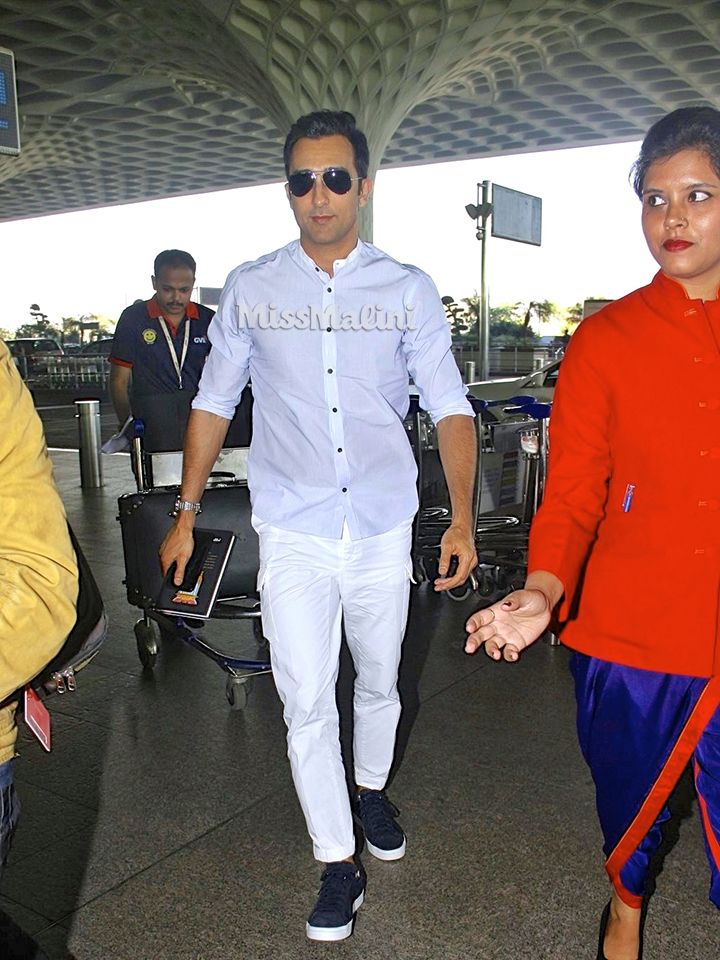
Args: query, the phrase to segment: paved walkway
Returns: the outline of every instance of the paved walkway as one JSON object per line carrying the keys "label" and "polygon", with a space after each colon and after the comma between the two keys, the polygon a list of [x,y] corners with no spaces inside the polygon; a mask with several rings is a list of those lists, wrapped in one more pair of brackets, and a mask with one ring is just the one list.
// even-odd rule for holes
{"label": "paved walkway", "polygon": [[[17,770],[24,812],[4,884],[0,905],[36,936],[53,960],[70,950],[77,960],[322,960],[331,956],[348,960],[589,960],[595,956],[596,925],[607,895],[590,779],[576,746],[566,650],[539,644],[516,665],[498,665],[462,654],[463,623],[475,603],[454,603],[422,587],[415,591],[401,675],[404,710],[390,796],[401,809],[408,840],[408,855],[398,863],[383,863],[365,857],[370,886],[352,938],[342,944],[314,945],[305,940],[304,923],[319,879],[290,778],[280,705],[269,676],[258,678],[245,712],[231,713],[224,698],[224,676],[210,661],[185,646],[166,643],[153,674],[143,673],[137,658],[132,627],[137,614],[125,601],[117,496],[133,487],[126,457],[105,460],[105,487],[92,491],[80,490],[77,453],[61,452],[52,454],[68,513],[102,586],[111,620],[109,639],[97,661],[80,675],[77,694],[52,700],[56,746],[49,756],[23,736]],[[707,871],[697,818],[682,822],[680,841],[665,863],[648,921],[646,960],[709,960],[719,955],[720,919],[707,901]],[[233,650],[255,651],[249,628],[212,624],[213,639]],[[339,687],[348,748],[347,707],[351,670],[344,660]]]}

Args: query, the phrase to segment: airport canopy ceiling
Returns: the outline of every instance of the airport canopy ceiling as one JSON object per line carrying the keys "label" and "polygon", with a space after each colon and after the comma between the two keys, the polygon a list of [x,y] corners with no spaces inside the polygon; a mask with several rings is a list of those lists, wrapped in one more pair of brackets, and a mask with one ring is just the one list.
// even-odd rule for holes
{"label": "airport canopy ceiling", "polygon": [[0,220],[283,180],[281,146],[289,124],[299,115],[319,108],[351,109],[368,135],[376,163],[393,166],[639,139],[652,121],[678,106],[720,102],[720,2],[716,0],[578,0],[179,0],[0,0],[0,45],[14,51],[17,69],[22,150],[20,157],[0,157]]}

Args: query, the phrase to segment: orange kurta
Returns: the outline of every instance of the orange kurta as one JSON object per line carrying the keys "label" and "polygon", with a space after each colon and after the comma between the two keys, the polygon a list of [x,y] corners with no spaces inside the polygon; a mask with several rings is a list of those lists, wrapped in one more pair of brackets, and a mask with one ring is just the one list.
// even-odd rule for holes
{"label": "orange kurta", "polygon": [[550,425],[550,465],[545,500],[531,528],[529,570],[550,570],[562,580],[566,591],[558,611],[565,645],[589,655],[642,669],[704,677],[720,675],[718,612],[720,577],[720,301],[690,300],[679,284],[658,272],[651,284],[613,303],[582,323],[571,340],[558,382]]}

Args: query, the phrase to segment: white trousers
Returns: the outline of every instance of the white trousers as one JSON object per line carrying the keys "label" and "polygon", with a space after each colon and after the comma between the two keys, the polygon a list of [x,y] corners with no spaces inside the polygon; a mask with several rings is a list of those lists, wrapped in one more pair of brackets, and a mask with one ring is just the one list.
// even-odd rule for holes
{"label": "white trousers", "polygon": [[295,786],[313,844],[315,858],[323,862],[340,861],[354,854],[355,846],[351,811],[340,746],[336,693],[342,624],[355,667],[354,708],[354,772],[356,784],[373,789],[383,789],[391,766],[400,711],[397,675],[407,616],[411,570],[411,520],[380,536],[352,541],[345,528],[341,541],[284,531],[253,517],[260,543],[259,585],[264,631],[268,640],[275,684],[284,706],[284,717],[288,730],[288,754]]}

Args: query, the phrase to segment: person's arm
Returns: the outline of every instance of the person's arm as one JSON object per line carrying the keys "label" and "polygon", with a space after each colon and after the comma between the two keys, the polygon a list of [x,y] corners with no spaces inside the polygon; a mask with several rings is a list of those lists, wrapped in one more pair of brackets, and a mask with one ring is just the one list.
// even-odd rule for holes
{"label": "person's arm", "polygon": [[77,617],[78,572],[75,554],[70,539],[63,505],[54,483],[41,423],[31,398],[4,344],[0,344],[0,421],[4,424],[0,442],[0,496],[2,504],[2,520],[0,530],[0,703],[29,681],[48,663],[62,646]]}
{"label": "person's arm", "polygon": [[560,601],[564,592],[563,582],[553,572],[538,570],[529,574],[523,589],[511,592],[502,600],[473,614],[466,623],[467,636],[465,653],[473,654],[484,644],[487,655],[496,660],[503,658],[508,661],[516,661],[522,651],[544,633],[550,621],[552,611]]}
{"label": "person's arm", "polygon": [[[473,526],[473,495],[477,456],[475,427],[472,417],[456,414],[441,419],[437,425],[439,453],[449,493],[453,520],[441,539],[441,549],[438,571],[440,575],[434,585],[437,591],[447,590],[464,583],[477,563]],[[457,556],[458,564],[454,577],[447,576],[452,556]]]}
{"label": "person's arm", "polygon": [[129,393],[133,368],[116,363],[110,363],[109,392],[120,429],[124,425],[131,413]]}
{"label": "person's arm", "polygon": [[[179,499],[192,502],[199,502],[211,471],[221,450],[231,420],[201,409],[192,409],[184,441],[182,480]],[[195,514],[189,510],[180,512],[160,547],[160,562],[164,576],[173,563],[177,563],[173,581],[177,586],[182,583],[186,565],[192,554],[194,545],[193,534]]]}

